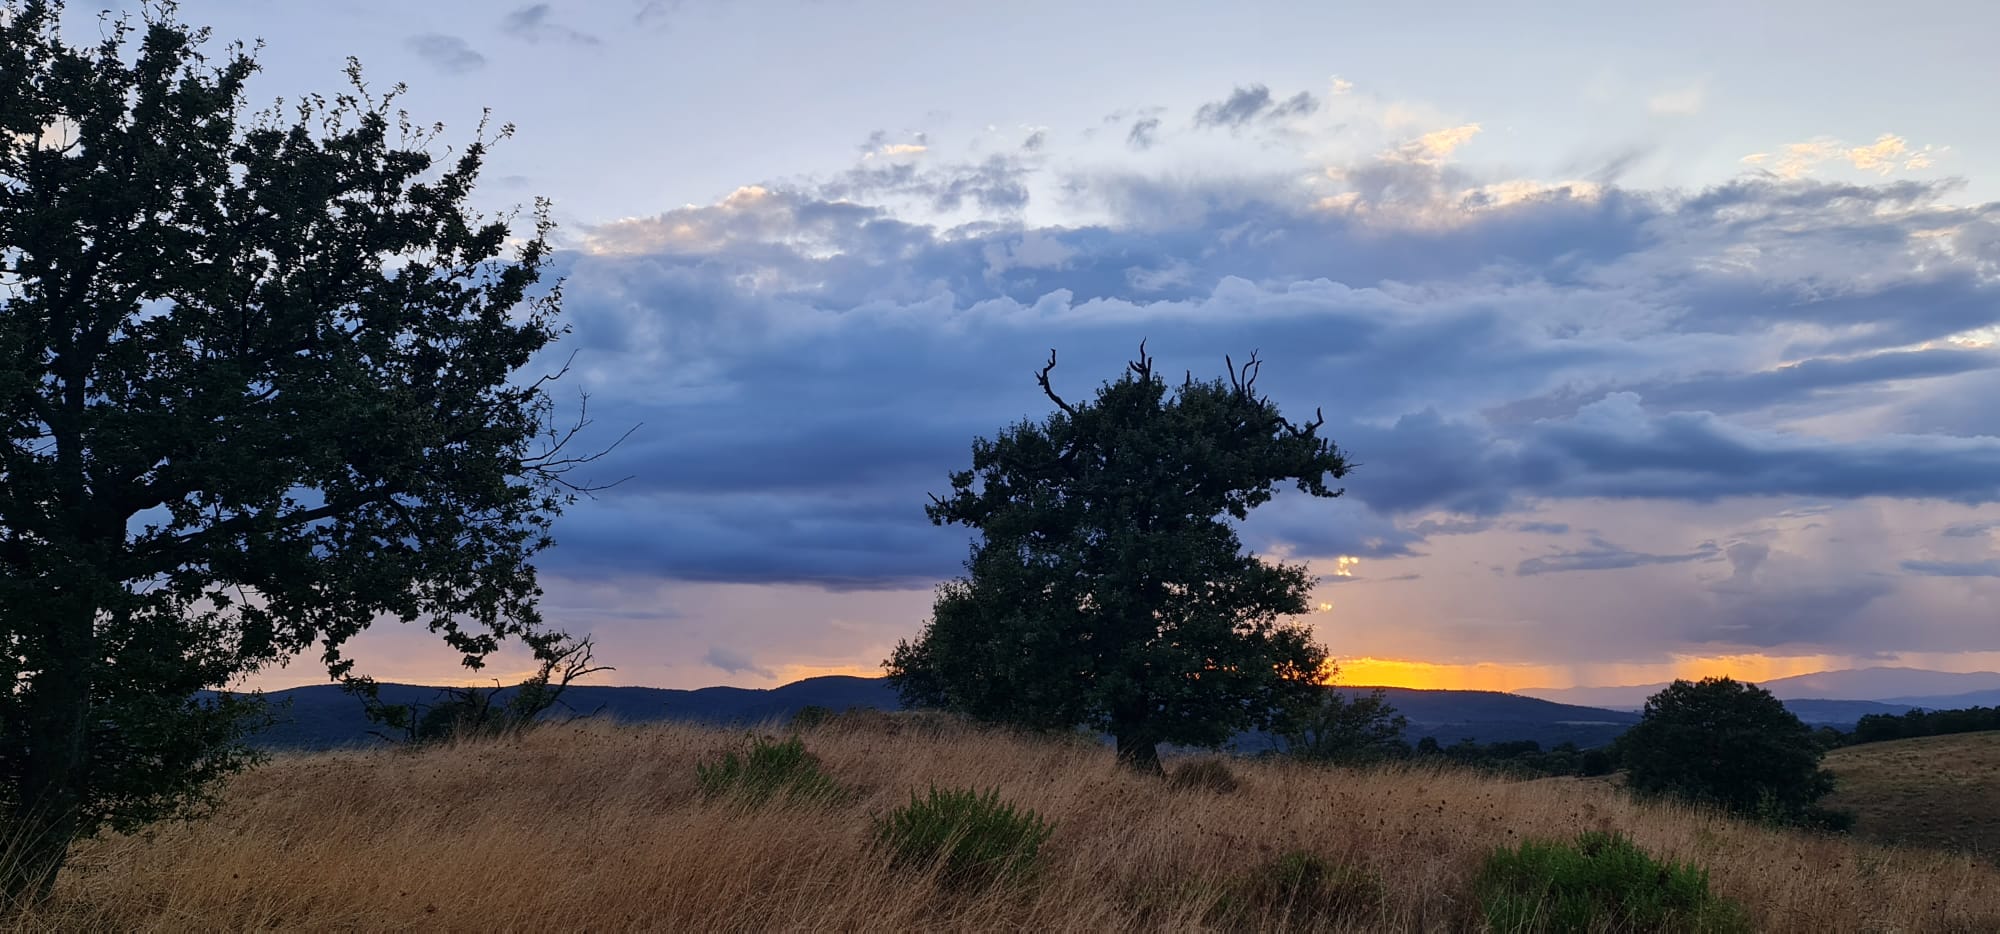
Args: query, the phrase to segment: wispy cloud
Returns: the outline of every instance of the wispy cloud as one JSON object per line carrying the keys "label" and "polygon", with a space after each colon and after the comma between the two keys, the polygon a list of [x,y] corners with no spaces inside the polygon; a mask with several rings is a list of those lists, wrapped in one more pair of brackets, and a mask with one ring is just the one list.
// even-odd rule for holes
{"label": "wispy cloud", "polygon": [[478,70],[486,65],[487,59],[460,36],[435,33],[428,33],[409,38],[408,45],[418,56],[440,70],[449,73],[460,74]]}
{"label": "wispy cloud", "polygon": [[1804,142],[1789,144],[1774,152],[1753,153],[1742,158],[1743,163],[1767,169],[1778,177],[1790,180],[1809,176],[1828,163],[1844,163],[1855,169],[1880,175],[1888,175],[1899,170],[1912,171],[1931,168],[1940,150],[1930,145],[1914,148],[1902,137],[1885,133],[1867,145],[1849,145],[1831,137],[1819,137]]}
{"label": "wispy cloud", "polygon": [[[588,46],[602,45],[602,41],[599,37],[576,29],[554,20],[550,3],[537,3],[518,8],[506,14],[501,23],[502,31],[532,42],[555,41]],[[639,15],[643,18],[648,15],[650,8],[641,10]]]}
{"label": "wispy cloud", "polygon": [[1194,125],[1199,128],[1238,129],[1259,120],[1277,121],[1313,114],[1321,104],[1311,92],[1301,91],[1286,99],[1276,100],[1266,85],[1253,84],[1237,88],[1226,98],[1201,105],[1194,115]]}

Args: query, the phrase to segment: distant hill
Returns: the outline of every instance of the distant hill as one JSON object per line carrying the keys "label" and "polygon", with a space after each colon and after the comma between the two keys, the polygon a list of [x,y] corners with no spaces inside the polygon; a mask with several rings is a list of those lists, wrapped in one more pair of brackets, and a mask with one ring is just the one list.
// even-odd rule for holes
{"label": "distant hill", "polygon": [[[1815,673],[1760,682],[1760,686],[1782,700],[1821,700],[1864,701],[1939,708],[2000,704],[2000,672],[1957,673],[1898,667],[1875,667]],[[1667,681],[1655,684],[1607,687],[1533,688],[1516,691],[1521,695],[1559,702],[1619,709],[1640,709],[1647,698],[1667,686]]]}
{"label": "distant hill", "polygon": [[1845,730],[1851,729],[1864,715],[1887,715],[1898,716],[1912,709],[1909,705],[1891,704],[1869,701],[1814,699],[1791,699],[1782,702],[1784,706],[1806,724],[1817,726],[1830,725]]}
{"label": "distant hill", "polygon": [[1934,710],[1962,709],[1972,707],[1991,707],[2000,706],[2000,690],[1986,690],[1958,694],[1938,696],[1923,696],[1888,698],[1884,702]]}
{"label": "distant hill", "polygon": [[1881,841],[1949,847],[2000,858],[2000,730],[1871,743],[1832,750],[1824,764],[1837,777],[1836,791],[1824,803],[1857,813],[1856,835]]}
{"label": "distant hill", "polygon": [[[691,690],[614,686],[573,685],[564,695],[564,703],[580,714],[596,713],[630,722],[668,719],[712,723],[750,724],[788,719],[809,704],[841,710],[851,707],[898,709],[900,701],[884,679],[825,675],[770,689],[713,687]],[[267,747],[318,749],[371,741],[371,725],[363,715],[360,702],[331,683],[267,693],[279,721],[252,741]],[[381,698],[388,704],[432,704],[441,697],[442,687],[382,683]]]}
{"label": "distant hill", "polygon": [[[841,711],[851,707],[898,709],[900,700],[884,679],[826,675],[768,689],[721,687],[686,690],[634,687],[573,686],[564,699],[578,713],[598,712],[632,722],[668,719],[721,724],[747,724],[785,720],[810,704]],[[1606,744],[1638,719],[1634,713],[1558,703],[1499,692],[1385,688],[1390,703],[1410,721],[1408,738],[1413,742],[1427,736],[1447,744],[1469,737],[1478,742],[1533,739],[1546,747],[1568,741],[1584,747]],[[370,728],[358,701],[332,684],[291,689],[266,695],[277,707],[278,723],[258,736],[255,742],[273,748],[325,748],[371,741]],[[382,698],[389,703],[434,703],[440,696],[441,688],[406,684],[382,684]],[[1351,694],[1364,694],[1372,688],[1344,688]]]}
{"label": "distant hill", "polygon": [[[1536,740],[1546,748],[1566,741],[1585,747],[1607,744],[1640,719],[1632,712],[1554,702],[1502,692],[1382,688],[1390,705],[1410,721],[1406,736],[1413,743],[1426,736],[1448,745],[1466,737],[1482,743],[1501,741]],[[1351,695],[1364,695],[1375,688],[1355,687],[1342,689]]]}

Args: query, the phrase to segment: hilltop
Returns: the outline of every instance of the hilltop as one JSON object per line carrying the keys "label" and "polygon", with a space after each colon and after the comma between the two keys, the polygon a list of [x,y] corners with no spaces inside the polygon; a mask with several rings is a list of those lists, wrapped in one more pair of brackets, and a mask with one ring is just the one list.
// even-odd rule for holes
{"label": "hilltop", "polygon": [[[1509,782],[1470,773],[1402,768],[1362,771],[1316,769],[1283,762],[1230,760],[1237,790],[1175,789],[1120,768],[1106,748],[968,728],[940,716],[887,715],[844,719],[803,734],[807,747],[849,795],[830,803],[752,808],[699,795],[695,766],[745,745],[744,731],[684,725],[547,727],[516,738],[435,747],[286,755],[227,784],[219,812],[203,821],[162,825],[144,837],[106,837],[80,844],[51,909],[31,922],[50,929],[251,929],[1098,930],[1211,928],[1223,894],[1285,853],[1306,852],[1380,888],[1333,929],[1364,931],[1474,928],[1473,880],[1489,851],[1530,838],[1568,838],[1584,829],[1621,830],[1651,854],[1706,866],[1716,892],[1741,903],[1758,931],[2000,930],[2000,871],[1965,858],[1767,829],[1681,806],[1636,803],[1600,783]],[[1027,886],[968,892],[947,892],[930,876],[898,868],[870,844],[870,820],[932,785],[989,789],[1054,821],[1043,871]],[[1252,927],[1283,926],[1282,905],[1252,919]]]}
{"label": "hilltop", "polygon": [[[743,726],[786,721],[809,705],[839,711],[857,707],[889,711],[900,709],[900,699],[885,679],[822,675],[769,689],[712,687],[691,690],[573,685],[563,699],[573,711],[583,714],[599,713],[624,722],[672,721]],[[1583,747],[1606,744],[1639,719],[1631,712],[1570,705],[1497,692],[1383,688],[1391,704],[1410,721],[1407,737],[1412,743],[1427,736],[1449,744],[1468,737],[1478,742],[1535,740],[1546,747],[1569,741]],[[274,692],[267,697],[276,707],[277,723],[253,738],[259,746],[284,749],[327,749],[369,741],[372,725],[363,717],[361,703],[335,685],[317,685]],[[379,686],[383,702],[434,704],[443,688],[392,683]],[[1240,745],[1251,751],[1265,745],[1258,737],[1245,736]],[[1349,694],[1363,694],[1375,688],[1343,687]]]}
{"label": "hilltop", "polygon": [[[1898,667],[1874,667],[1821,672],[1762,681],[1759,685],[1783,701],[1854,702],[1851,707],[1828,706],[1822,709],[1840,711],[1834,719],[1808,722],[1850,722],[1867,713],[1898,714],[1913,707],[1951,709],[2000,703],[2000,672],[1961,673]],[[1653,684],[1602,687],[1530,688],[1516,692],[1522,695],[1566,703],[1635,710],[1643,706],[1647,698],[1667,686],[1667,681]]]}
{"label": "hilltop", "polygon": [[1828,754],[1824,763],[1840,780],[1835,793],[1824,802],[1829,806],[1854,812],[1857,817],[1855,833],[1875,840],[1957,848],[2000,859],[2000,730],[1878,742],[1836,749]]}

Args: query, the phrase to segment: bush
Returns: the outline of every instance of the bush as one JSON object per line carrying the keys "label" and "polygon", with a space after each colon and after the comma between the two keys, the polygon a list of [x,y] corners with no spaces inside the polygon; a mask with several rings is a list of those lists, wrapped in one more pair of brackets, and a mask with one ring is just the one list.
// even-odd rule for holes
{"label": "bush", "polygon": [[812,704],[803,707],[793,715],[790,721],[791,728],[795,730],[805,730],[818,728],[834,721],[839,715],[831,709],[822,705]]}
{"label": "bush", "polygon": [[1738,905],[1709,893],[1707,872],[1693,865],[1658,862],[1621,834],[1588,832],[1571,843],[1529,840],[1516,849],[1499,849],[1488,858],[1478,882],[1478,900],[1490,928],[1502,934],[1514,932],[1735,932],[1751,930]]}
{"label": "bush", "polygon": [[1408,720],[1387,703],[1385,691],[1377,689],[1365,696],[1350,697],[1343,690],[1326,686],[1311,702],[1289,711],[1275,735],[1288,755],[1311,762],[1357,765],[1410,756],[1410,747],[1402,739]]}
{"label": "bush", "polygon": [[1031,877],[1038,868],[1040,848],[1053,832],[1053,826],[1032,811],[1001,802],[997,787],[983,795],[973,790],[940,790],[932,786],[927,797],[912,796],[911,804],[894,810],[876,822],[875,838],[890,851],[895,864],[938,870],[941,882],[953,887],[978,886],[1002,879],[1018,881]]}
{"label": "bush", "polygon": [[1321,927],[1367,917],[1379,911],[1386,895],[1383,886],[1374,875],[1358,868],[1334,864],[1314,853],[1294,850],[1262,865],[1231,886],[1217,903],[1211,920],[1228,928],[1263,928],[1270,922],[1282,920],[1286,927]]}
{"label": "bush", "polygon": [[1216,758],[1205,758],[1180,763],[1168,775],[1168,786],[1177,789],[1200,789],[1226,794],[1236,790],[1238,783],[1233,773],[1225,762]]}
{"label": "bush", "polygon": [[1768,692],[1756,686],[1720,677],[1694,682],[1676,681],[1648,700],[1641,721],[1618,739],[1630,788],[1642,794],[1670,796],[1720,806],[1738,814],[1781,824],[1797,824],[1834,785],[1833,776],[1819,766],[1824,752],[1810,729]]}
{"label": "bush", "polygon": [[824,803],[837,800],[844,795],[838,784],[821,770],[818,760],[807,751],[801,739],[795,736],[782,741],[756,736],[746,756],[730,751],[720,761],[696,765],[698,785],[704,798],[734,796],[751,805],[762,805],[782,793],[789,801],[805,803]]}

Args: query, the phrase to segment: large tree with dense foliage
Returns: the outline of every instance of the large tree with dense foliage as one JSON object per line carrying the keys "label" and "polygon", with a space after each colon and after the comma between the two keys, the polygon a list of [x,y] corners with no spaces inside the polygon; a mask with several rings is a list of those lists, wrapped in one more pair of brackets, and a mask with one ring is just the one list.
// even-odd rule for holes
{"label": "large tree with dense foliage", "polygon": [[1641,722],[1621,736],[1617,744],[1631,789],[1643,793],[1667,795],[1720,806],[1741,813],[1788,821],[1815,819],[1814,803],[1833,789],[1833,777],[1819,766],[1824,751],[1811,730],[1769,692],[1757,686],[1724,677],[1676,681],[1647,700]]}
{"label": "large tree with dense foliage", "polygon": [[47,892],[73,839],[105,827],[128,828],[199,807],[214,779],[243,765],[246,702],[202,693],[301,652],[317,651],[334,677],[352,676],[342,645],[377,619],[424,624],[474,665],[511,636],[547,653],[560,639],[540,624],[532,556],[549,543],[550,521],[571,491],[560,474],[578,460],[564,453],[544,381],[514,378],[558,333],[556,292],[535,286],[548,256],[544,209],[522,233],[509,217],[483,217],[466,206],[493,134],[439,154],[436,127],[414,128],[385,95],[370,95],[353,67],[348,93],[249,113],[244,90],[257,65],[241,45],[206,55],[207,37],[156,6],[140,22],[104,21],[96,45],[73,47],[61,38],[59,2],[0,2],[0,683],[0,812],[5,818],[4,892],[10,904]]}
{"label": "large tree with dense foliage", "polygon": [[979,532],[965,576],[941,587],[930,623],[916,641],[899,644],[885,667],[907,703],[959,710],[977,718],[1045,729],[1093,728],[1113,735],[1121,759],[1142,770],[1158,771],[1157,744],[1217,745],[1244,729],[1270,726],[1286,712],[1317,698],[1327,657],[1306,626],[1285,618],[1306,612],[1313,579],[1304,566],[1267,561],[1244,551],[1233,526],[1286,482],[1315,497],[1338,496],[1326,479],[1345,476],[1349,464],[1331,441],[1318,435],[1325,420],[1292,423],[1254,386],[1260,366],[1255,357],[1223,379],[1167,384],[1141,346],[1139,359],[1089,401],[1071,405],[1052,389],[1053,352],[1038,381],[1056,410],[1044,420],[1017,423],[994,439],[975,439],[971,468],[950,475],[951,494],[934,498],[927,512],[935,524],[959,523]]}

